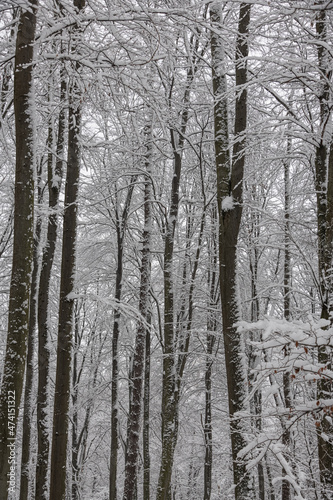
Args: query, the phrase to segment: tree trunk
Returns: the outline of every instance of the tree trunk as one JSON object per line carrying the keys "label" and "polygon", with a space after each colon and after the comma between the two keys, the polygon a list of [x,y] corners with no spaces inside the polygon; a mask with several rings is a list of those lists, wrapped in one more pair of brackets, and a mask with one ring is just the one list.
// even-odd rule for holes
{"label": "tree trunk", "polygon": [[[259,320],[260,314],[260,305],[257,291],[259,256],[259,252],[257,244],[260,234],[260,219],[256,208],[249,207],[249,221],[246,223],[249,228],[249,264],[251,276],[251,322],[255,322]],[[253,423],[254,428],[257,434],[262,433],[262,398],[261,387],[253,393],[253,399],[250,403],[251,413],[254,414]],[[249,386],[253,386],[255,382],[255,376],[253,373],[258,361],[258,357],[251,342],[248,348],[249,352],[248,357],[249,375],[248,373]],[[265,483],[263,463],[261,460],[257,465],[258,475],[258,486],[259,500],[265,500]],[[251,202],[257,204],[259,199],[258,192],[258,187],[255,183],[252,187],[252,195]],[[255,342],[262,341],[261,334],[257,332],[250,332],[250,340]]]}
{"label": "tree trunk", "polygon": [[[237,283],[236,268],[236,250],[242,211],[243,191],[243,178],[245,158],[245,135],[247,120],[247,69],[246,60],[248,53],[248,41],[247,37],[249,25],[251,8],[249,4],[240,4],[238,34],[236,44],[236,84],[237,94],[236,98],[234,135],[237,140],[234,145],[233,154],[232,169],[230,169],[228,127],[228,106],[226,96],[226,79],[223,69],[225,63],[221,38],[213,32],[211,41],[212,53],[215,132],[216,167],[217,171],[217,194],[219,217],[219,261],[224,343],[227,378],[232,452],[235,495],[235,500],[253,500],[252,480],[246,469],[246,464],[238,459],[238,454],[246,445],[245,430],[241,419],[236,417],[237,412],[245,411],[246,386],[246,377],[243,360],[244,350],[241,336],[234,325],[238,319]],[[215,29],[221,28],[221,3],[211,5],[211,20]]]}
{"label": "tree trunk", "polygon": [[21,10],[18,27],[16,45],[14,83],[14,100],[16,135],[15,205],[14,218],[14,235],[12,269],[9,304],[8,327],[7,343],[1,389],[0,408],[0,500],[6,500],[8,493],[16,491],[15,443],[16,435],[16,428],[23,387],[29,329],[30,288],[33,259],[34,201],[34,118],[31,103],[33,96],[33,58],[36,21],[37,0],[30,0],[29,9]]}
{"label": "tree trunk", "polygon": [[[332,133],[330,129],[331,113],[330,105],[331,97],[330,81],[331,77],[331,58],[326,46],[329,42],[328,27],[329,20],[325,9],[317,13],[316,28],[317,36],[319,40],[318,47],[318,59],[322,91],[319,97],[320,111],[320,127],[319,142],[316,149],[315,162],[315,183],[317,199],[318,254],[319,278],[321,302],[321,318],[332,321],[331,314],[333,308],[332,299],[332,293],[333,281],[332,277],[333,225],[333,162]],[[332,433],[332,424],[324,416],[320,422],[320,426],[317,431],[318,441],[318,451],[322,500],[331,500],[333,493],[333,443],[326,437]],[[322,377],[318,382],[317,391],[318,400],[331,399],[333,389],[331,380]],[[325,365],[328,370],[332,369],[332,350],[325,346],[320,346],[318,350],[318,363]]]}
{"label": "tree trunk", "polygon": [[171,141],[174,159],[174,170],[172,180],[170,199],[170,209],[166,226],[164,252],[164,323],[162,401],[161,407],[162,427],[162,449],[161,462],[158,482],[156,500],[171,500],[171,480],[175,448],[177,439],[178,421],[177,409],[178,383],[176,375],[176,360],[174,326],[174,299],[173,266],[175,230],[178,217],[180,180],[182,168],[182,152],[189,115],[188,111],[190,99],[190,92],[197,66],[194,59],[192,68],[188,70],[183,100],[184,109],[181,115],[180,133],[176,134],[175,129],[170,129]]}
{"label": "tree trunk", "polygon": [[[146,328],[145,349],[145,361],[144,384],[143,418],[143,500],[150,500],[150,366],[151,346],[150,329]],[[151,314],[149,311],[147,321],[150,326],[151,320]]]}
{"label": "tree trunk", "polygon": [[210,500],[212,488],[213,449],[212,407],[212,378],[213,350],[216,338],[217,326],[217,321],[215,308],[218,300],[216,287],[218,286],[217,273],[217,244],[215,234],[215,230],[217,219],[216,207],[214,208],[212,215],[213,226],[211,231],[212,235],[211,237],[212,243],[210,250],[212,254],[210,259],[209,278],[208,283],[210,291],[209,310],[207,324],[207,336],[206,347],[207,351],[206,358],[205,383],[205,415],[204,428],[205,450],[204,475],[204,500]]}
{"label": "tree trunk", "polygon": [[71,457],[72,479],[72,483],[71,500],[77,500],[80,498],[79,491],[79,471],[78,460],[79,450],[78,427],[78,385],[79,381],[78,368],[78,351],[81,343],[79,340],[79,317],[78,304],[76,300],[74,310],[74,350],[73,359],[72,382],[72,404],[73,408],[72,425],[72,440]]}
{"label": "tree trunk", "polygon": [[[72,336],[74,299],[73,295],[75,283],[75,270],[77,223],[77,211],[80,165],[80,132],[82,109],[78,103],[80,93],[78,85],[74,81],[71,89],[68,120],[69,124],[68,139],[68,151],[64,210],[62,256],[60,292],[57,360],[54,405],[51,462],[50,500],[66,500],[66,470],[69,416],[70,394],[71,381],[70,376],[72,353]],[[84,8],[84,2],[80,0],[74,0],[74,6],[80,10]],[[79,28],[75,26],[75,31]]]}
{"label": "tree trunk", "polygon": [[[38,273],[39,263],[38,252],[40,240],[42,220],[41,217],[37,217],[34,240],[33,261],[33,269],[31,283],[31,294],[29,320],[28,351],[27,350],[26,376],[24,400],[23,429],[21,467],[20,500],[27,500],[29,492],[30,469],[30,451],[31,431],[33,427],[32,416],[32,407],[33,401],[32,392],[34,367],[33,362],[35,342],[35,333],[37,321],[37,307],[38,303],[37,299],[38,289]],[[38,186],[38,203],[41,203],[42,197],[40,186]],[[40,172],[37,178],[40,179]]]}
{"label": "tree trunk", "polygon": [[[114,321],[112,339],[112,369],[111,392],[111,441],[110,464],[110,500],[117,500],[117,466],[119,441],[118,430],[118,381],[119,377],[118,358],[119,330],[119,323],[121,314],[119,309],[116,309],[114,313]],[[117,230],[118,254],[116,276],[116,281],[115,298],[116,302],[120,302],[121,297],[122,285],[123,255],[123,238],[119,235]]]}
{"label": "tree trunk", "polygon": [[180,154],[174,150],[174,173],[172,181],[171,198],[171,207],[166,229],[164,255],[164,334],[163,357],[163,372],[162,405],[161,413],[162,419],[162,453],[156,500],[170,500],[170,488],[174,451],[174,439],[175,389],[176,385],[175,374],[174,315],[174,310],[173,275],[172,270],[175,228],[178,214],[179,200],[179,191],[181,168],[182,163]]}
{"label": "tree trunk", "polygon": [[145,143],[146,151],[145,156],[146,174],[144,198],[144,219],[143,242],[141,269],[140,271],[141,277],[140,289],[139,312],[141,316],[138,327],[135,345],[132,368],[130,375],[131,393],[127,426],[127,442],[125,458],[125,478],[123,500],[135,500],[133,495],[136,490],[139,447],[139,438],[142,398],[142,386],[145,362],[145,346],[147,334],[147,323],[149,312],[149,297],[151,266],[151,248],[152,220],[152,183],[151,179],[152,167],[151,163],[152,149],[152,122],[145,128]]}
{"label": "tree trunk", "polygon": [[[287,153],[287,158],[284,163],[284,317],[288,322],[291,318],[291,289],[290,285],[291,277],[290,237],[290,162],[289,158],[291,147],[291,140],[288,136]],[[292,398],[290,372],[283,372],[283,385],[284,401],[286,409],[291,408],[292,404]],[[286,451],[290,451],[291,441],[291,431],[287,421],[282,437],[282,443],[286,449]],[[282,480],[282,500],[290,500],[291,490],[291,486],[289,480]],[[286,475],[286,471],[283,470],[283,475]],[[286,350],[286,356],[288,353]]]}
{"label": "tree trunk", "polygon": [[[58,225],[58,216],[57,212],[63,171],[63,156],[65,136],[65,102],[67,91],[67,85],[62,69],[61,74],[60,103],[61,108],[59,114],[58,133],[55,165],[54,162],[53,147],[49,146],[48,169],[48,179],[49,209],[46,244],[43,251],[38,298],[38,389],[37,402],[38,442],[36,472],[36,483],[35,496],[36,500],[45,500],[48,496],[49,439],[48,414],[48,392],[50,355],[49,350],[49,324],[48,320],[50,284],[51,274],[55,254]],[[53,125],[50,125],[50,142],[53,135]]]}
{"label": "tree trunk", "polygon": [[[120,323],[121,313],[120,308],[116,308],[114,314],[114,319],[112,341],[112,368],[111,391],[111,439],[110,462],[110,481],[109,490],[110,500],[117,500],[117,469],[119,440],[118,431],[118,393],[119,371],[118,348],[119,343]],[[117,249],[117,264],[116,275],[115,298],[115,302],[119,304],[121,300],[122,290],[123,266],[124,246],[124,242],[129,211],[131,203],[134,187],[134,183],[137,176],[132,175],[123,210],[121,215],[116,212]]]}

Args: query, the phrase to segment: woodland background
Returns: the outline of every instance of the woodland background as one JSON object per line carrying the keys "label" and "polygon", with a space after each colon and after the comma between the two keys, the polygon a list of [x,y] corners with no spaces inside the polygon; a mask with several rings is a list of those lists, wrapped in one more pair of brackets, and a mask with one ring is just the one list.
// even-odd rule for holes
{"label": "woodland background", "polygon": [[[2,0],[0,7],[0,358],[1,374],[0,423],[0,499],[212,500],[328,500],[333,498],[333,456],[332,333],[333,149],[332,136],[333,2],[326,0],[197,1],[193,0]],[[15,443],[14,470],[8,444]]]}

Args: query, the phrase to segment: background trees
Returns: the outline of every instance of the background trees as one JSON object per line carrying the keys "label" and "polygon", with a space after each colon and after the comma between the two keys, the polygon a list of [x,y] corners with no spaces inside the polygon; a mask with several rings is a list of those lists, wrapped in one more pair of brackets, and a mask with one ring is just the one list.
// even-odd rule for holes
{"label": "background trees", "polygon": [[[25,334],[36,327],[32,312],[27,324],[28,309],[38,311],[36,341],[30,334],[29,373],[26,410],[32,420],[30,437],[18,418],[16,457],[20,459],[23,433],[25,444],[22,498],[70,495],[74,498],[205,498],[309,498],[331,498],[330,467],[325,458],[331,454],[331,202],[331,52],[332,8],[325,2],[221,2],[157,1],[77,3],[43,0],[37,7],[14,9],[7,2],[1,12],[1,117],[0,250],[1,274],[0,357],[6,384],[10,359],[4,345],[26,348]],[[37,131],[34,149],[36,186],[32,189],[31,160],[26,170],[30,181],[15,187],[35,195],[35,224],[34,301],[21,298],[15,310],[25,315],[23,344],[12,344],[12,298],[8,309],[11,258],[18,254],[31,274],[33,213],[31,202],[24,221],[29,235],[15,240],[18,228],[12,207],[14,187],[12,156],[16,145],[18,166],[25,147],[29,150],[33,126]],[[33,29],[34,16],[38,27],[35,42],[24,47],[29,62],[13,75],[14,40],[35,33],[17,29],[26,18]],[[33,93],[37,107],[25,117],[17,111],[17,82],[24,75],[26,105],[31,108]],[[22,370],[12,378],[22,391]],[[58,441],[62,442],[62,465],[57,457]],[[14,128],[13,102],[21,131]],[[59,403],[59,387],[64,384],[63,403]],[[61,183],[63,167],[67,169],[66,184]],[[16,66],[20,66],[20,53],[17,47]],[[16,201],[15,213],[25,208]],[[24,357],[14,359],[23,368]],[[67,311],[59,321],[58,310]],[[47,409],[54,404],[55,416]],[[6,470],[0,478],[6,484]]]}

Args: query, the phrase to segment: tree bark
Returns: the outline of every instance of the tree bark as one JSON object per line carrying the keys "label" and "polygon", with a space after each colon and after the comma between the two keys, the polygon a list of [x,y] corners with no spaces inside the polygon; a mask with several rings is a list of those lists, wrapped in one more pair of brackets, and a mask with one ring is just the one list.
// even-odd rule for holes
{"label": "tree bark", "polygon": [[[110,462],[110,479],[109,490],[110,500],[117,500],[117,476],[119,437],[118,434],[118,395],[119,369],[118,350],[120,329],[121,309],[117,307],[114,313],[114,319],[112,341],[112,368],[111,391],[111,439]],[[117,249],[117,265],[116,274],[115,301],[118,305],[121,301],[122,291],[123,265],[124,249],[124,242],[129,211],[131,203],[134,187],[134,183],[137,176],[133,175],[130,182],[122,214],[119,214],[117,208],[116,215]]]}
{"label": "tree bark", "polygon": [[[28,349],[27,353],[26,376],[24,400],[22,449],[21,466],[20,500],[27,500],[29,492],[30,468],[31,456],[30,452],[31,442],[31,431],[33,427],[32,411],[33,397],[32,391],[34,374],[33,360],[35,344],[35,333],[37,322],[37,308],[38,302],[37,298],[38,292],[38,276],[39,260],[38,253],[40,240],[42,221],[41,217],[37,217],[34,240],[33,261],[33,269],[31,283],[31,294],[29,320]],[[41,203],[42,197],[40,186],[38,186],[38,203]],[[40,179],[40,173],[37,178]]]}
{"label": "tree bark", "polygon": [[152,220],[152,182],[151,178],[152,170],[151,160],[152,152],[152,122],[146,126],[145,133],[145,146],[146,150],[145,157],[146,174],[144,196],[144,219],[143,242],[141,269],[140,271],[141,277],[140,289],[139,312],[141,316],[139,323],[136,337],[133,361],[129,382],[131,386],[129,412],[127,426],[127,442],[125,458],[125,478],[123,500],[135,500],[134,493],[136,491],[139,448],[139,440],[140,424],[142,401],[142,386],[145,362],[145,346],[148,328],[147,324],[149,312],[149,297],[151,266],[151,248]]}
{"label": "tree bark", "polygon": [[[179,194],[182,166],[182,154],[189,115],[190,92],[197,68],[194,55],[191,69],[188,70],[183,100],[184,109],[181,115],[180,133],[176,133],[175,129],[170,129],[171,141],[173,152],[174,166],[170,197],[170,208],[166,225],[165,233],[164,256],[163,272],[164,276],[164,323],[162,401],[161,407],[162,427],[162,455],[157,489],[156,500],[171,500],[171,480],[175,448],[177,439],[178,424],[177,405],[179,380],[179,372],[176,376],[176,361],[174,323],[174,296],[173,265],[175,230],[178,218],[179,202]],[[183,369],[187,358],[184,358]]]}
{"label": "tree bark", "polygon": [[212,404],[212,377],[213,355],[213,350],[216,338],[217,326],[217,321],[215,308],[218,300],[217,293],[218,282],[217,275],[218,270],[217,261],[217,246],[215,229],[217,221],[217,212],[215,206],[212,212],[212,223],[211,237],[212,243],[210,247],[210,254],[211,252],[208,285],[210,290],[209,307],[209,314],[207,322],[206,358],[205,381],[205,413],[204,428],[205,450],[204,475],[204,500],[210,500],[212,489],[213,450]]}
{"label": "tree bark", "polygon": [[[254,496],[252,488],[252,480],[246,469],[246,464],[238,459],[238,453],[246,446],[245,431],[241,418],[235,416],[239,412],[245,410],[246,386],[246,378],[243,359],[244,351],[242,339],[235,326],[238,316],[236,253],[238,236],[242,212],[243,192],[243,180],[245,157],[245,134],[247,122],[247,92],[246,88],[247,78],[248,33],[251,8],[249,4],[240,4],[238,34],[236,44],[236,98],[234,135],[237,140],[234,145],[233,152],[232,168],[230,169],[228,127],[228,105],[226,97],[226,78],[223,70],[225,63],[221,38],[213,30],[211,41],[212,53],[214,108],[216,165],[217,175],[217,194],[219,218],[219,261],[224,343],[227,378],[234,482],[236,500],[252,500]],[[215,30],[221,27],[221,3],[211,5],[211,21]]]}
{"label": "tree bark", "polygon": [[[331,115],[330,103],[331,97],[330,81],[331,77],[331,57],[326,46],[329,42],[328,29],[329,22],[326,10],[324,9],[318,12],[316,22],[316,29],[318,40],[318,60],[322,90],[319,97],[320,113],[320,126],[318,144],[316,148],[315,163],[315,183],[317,199],[318,256],[319,279],[321,302],[321,318],[332,321],[332,297],[333,279],[332,275],[333,225],[333,150],[332,146]],[[320,477],[322,500],[331,500],[333,493],[333,444],[326,436],[332,434],[332,425],[324,415],[317,430]],[[318,381],[317,390],[317,400],[331,399],[333,390],[332,381],[323,377]],[[318,362],[328,369],[332,369],[332,350],[325,346],[319,346],[318,351]]]}
{"label": "tree bark", "polygon": [[[260,304],[257,291],[259,256],[258,242],[260,235],[260,217],[257,209],[250,206],[248,219],[245,223],[248,228],[248,243],[249,263],[251,278],[251,322],[255,322],[259,320],[260,314]],[[262,393],[260,387],[253,393],[253,399],[250,403],[251,412],[254,416],[252,421],[255,432],[259,435],[262,431]],[[262,335],[258,332],[250,332],[249,338],[252,341],[248,347],[248,365],[249,369],[248,378],[249,386],[253,386],[256,378],[253,372],[258,362],[258,357],[256,351],[253,347],[252,342],[256,342],[261,341]],[[265,483],[263,461],[260,461],[257,466],[258,476],[258,486],[259,500],[265,500]],[[251,188],[251,203],[257,204],[260,197],[257,184],[253,184]],[[254,178],[254,183],[257,181]]]}
{"label": "tree bark", "polygon": [[38,442],[36,472],[36,485],[35,494],[36,500],[45,500],[48,496],[49,439],[48,416],[48,393],[50,356],[48,343],[49,339],[49,324],[48,320],[49,304],[50,281],[56,246],[58,225],[58,216],[57,212],[63,171],[63,156],[65,136],[65,103],[67,88],[65,77],[62,69],[61,74],[60,97],[60,109],[58,127],[58,132],[55,165],[52,141],[53,131],[53,124],[50,125],[49,137],[48,177],[49,211],[46,244],[43,250],[38,299],[38,380],[37,413]]}
{"label": "tree bark", "polygon": [[15,456],[15,448],[16,428],[23,387],[29,329],[29,318],[31,279],[33,260],[34,200],[34,117],[31,104],[33,96],[33,60],[36,20],[37,0],[30,0],[29,9],[21,10],[18,27],[15,58],[14,89],[14,101],[16,136],[15,204],[14,219],[14,235],[12,269],[9,304],[8,329],[6,350],[1,388],[0,409],[0,500],[6,500],[9,491],[15,491],[15,462],[9,463]]}
{"label": "tree bark", "polygon": [[[55,388],[52,441],[51,466],[50,500],[66,500],[66,470],[69,416],[70,394],[71,381],[70,377],[72,354],[73,319],[75,276],[76,242],[77,232],[77,212],[80,166],[80,133],[82,109],[79,103],[80,90],[75,80],[78,76],[75,73],[70,95],[68,123],[69,123],[68,140],[68,151],[64,211],[60,296],[56,375]],[[74,6],[79,10],[84,9],[84,0],[74,0]],[[78,26],[74,26],[74,32],[78,30]],[[77,62],[75,69],[77,71],[79,66]]]}
{"label": "tree bark", "polygon": [[[150,329],[146,328],[145,349],[145,360],[144,383],[143,419],[143,500],[150,500],[150,462],[151,464],[150,455],[150,368],[151,344]],[[150,326],[151,320],[151,313],[149,311],[147,321]]]}
{"label": "tree bark", "polygon": [[[287,158],[284,163],[284,298],[284,317],[288,322],[291,318],[291,267],[290,244],[290,162],[289,158],[291,147],[291,140],[288,136],[287,153]],[[283,385],[284,401],[286,409],[292,408],[292,398],[290,372],[283,372]],[[287,421],[282,437],[282,442],[287,452],[291,445],[291,431]],[[282,500],[290,500],[291,492],[291,486],[289,480],[282,480]],[[283,475],[286,475],[286,471],[283,470]],[[286,356],[288,353],[286,350]]]}

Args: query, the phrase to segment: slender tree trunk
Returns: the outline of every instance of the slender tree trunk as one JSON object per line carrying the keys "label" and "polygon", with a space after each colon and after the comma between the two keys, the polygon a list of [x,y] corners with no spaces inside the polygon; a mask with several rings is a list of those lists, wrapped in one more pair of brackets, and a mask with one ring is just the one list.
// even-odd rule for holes
{"label": "slender tree trunk", "polygon": [[[111,392],[111,442],[110,465],[110,500],[117,500],[117,468],[119,440],[118,431],[118,382],[119,378],[118,357],[119,331],[119,325],[121,314],[120,309],[116,309],[114,313],[114,319],[112,339],[112,369]],[[115,301],[118,303],[121,299],[122,283],[123,261],[123,238],[120,234],[120,230],[118,227],[117,232],[118,252],[116,276]]]}
{"label": "slender tree trunk", "polygon": [[73,408],[72,425],[72,446],[71,453],[72,483],[71,500],[77,500],[80,498],[79,491],[79,473],[78,475],[79,469],[78,460],[79,450],[78,427],[78,385],[79,381],[78,370],[78,350],[80,346],[78,328],[79,330],[79,315],[77,301],[74,308],[74,349],[73,358],[72,381],[72,404]]}
{"label": "slender tree trunk", "polygon": [[28,9],[21,10],[18,27],[16,45],[14,83],[14,100],[16,135],[15,205],[14,218],[14,235],[12,269],[9,304],[8,329],[6,350],[1,388],[0,407],[0,500],[6,500],[9,493],[16,491],[15,441],[16,435],[16,428],[23,387],[29,329],[30,287],[33,261],[34,199],[34,116],[32,110],[31,102],[33,95],[33,58],[36,21],[37,0],[30,0]]}
{"label": "slender tree trunk", "polygon": [[[291,273],[290,240],[290,161],[288,157],[291,148],[290,139],[288,137],[287,154],[287,158],[284,164],[284,241],[284,317],[288,322],[291,318],[291,291],[290,287]],[[291,381],[289,372],[284,372],[283,377],[283,386],[284,400],[286,409],[291,408],[292,404]],[[286,449],[286,450],[290,450],[291,444],[291,432],[287,421],[282,437],[282,442]],[[290,500],[291,490],[291,486],[289,480],[282,480],[282,500]],[[287,472],[283,470],[283,476]]]}
{"label": "slender tree trunk", "polygon": [[176,134],[175,130],[170,130],[174,159],[174,171],[172,180],[170,200],[170,209],[166,226],[164,252],[164,322],[162,402],[161,406],[162,428],[162,455],[157,489],[156,500],[171,500],[171,480],[175,448],[178,428],[177,419],[177,396],[176,389],[177,385],[175,348],[174,319],[174,299],[173,266],[174,246],[175,230],[178,217],[180,180],[182,168],[182,152],[188,119],[188,111],[190,96],[190,92],[194,77],[197,68],[194,59],[192,68],[188,71],[183,100],[184,108],[181,118],[180,134]]}
{"label": "slender tree trunk", "polygon": [[[151,344],[150,329],[146,328],[145,349],[145,361],[144,384],[143,418],[143,500],[150,500],[150,368]],[[150,326],[151,320],[151,314],[149,311],[147,321]]]}
{"label": "slender tree trunk", "polygon": [[[37,312],[38,276],[39,260],[38,253],[41,231],[42,221],[41,217],[37,217],[34,240],[33,261],[33,269],[31,283],[31,294],[29,320],[29,329],[25,388],[24,401],[23,424],[22,452],[21,465],[20,500],[27,500],[29,492],[30,468],[30,463],[31,431],[33,427],[32,411],[33,397],[32,393],[34,369],[33,364],[35,341],[35,333],[37,321]],[[41,203],[42,197],[40,186],[38,186],[38,203]],[[40,174],[37,178],[40,179]]]}
{"label": "slender tree trunk", "polygon": [[152,183],[151,179],[152,167],[151,163],[152,149],[152,123],[146,126],[145,135],[145,143],[146,151],[145,156],[146,174],[144,198],[144,222],[141,273],[140,293],[139,310],[141,317],[138,327],[135,345],[132,368],[130,375],[131,394],[127,427],[127,444],[125,458],[125,478],[123,500],[134,500],[134,493],[137,489],[137,475],[139,448],[139,437],[141,413],[142,401],[142,385],[144,373],[145,359],[145,346],[147,334],[147,323],[149,312],[149,297],[151,266],[151,250],[152,218]]}
{"label": "slender tree trunk", "polygon": [[[116,308],[114,314],[114,319],[112,341],[112,369],[111,392],[111,439],[110,462],[110,479],[109,490],[110,500],[117,500],[117,477],[118,455],[119,440],[118,429],[119,422],[118,413],[118,395],[119,373],[119,367],[118,352],[120,328],[121,311],[120,308]],[[128,189],[127,195],[122,214],[116,213],[117,249],[117,264],[116,275],[115,298],[115,302],[119,304],[121,300],[122,290],[123,266],[124,246],[124,242],[129,211],[131,203],[134,188],[134,184],[137,176],[135,175],[131,177],[130,185]]]}
{"label": "slender tree trunk", "polygon": [[[255,322],[259,320],[260,312],[260,306],[257,292],[258,272],[259,258],[258,253],[257,242],[260,235],[259,222],[258,214],[254,210],[250,208],[249,227],[249,249],[250,261],[251,283],[251,322]],[[257,433],[261,433],[262,429],[262,395],[260,387],[254,394],[251,403],[251,411],[254,415],[254,426]],[[255,377],[251,371],[256,367],[258,360],[255,350],[250,344],[249,349],[249,372],[248,377],[250,387],[255,381]],[[265,484],[263,463],[260,461],[257,466],[258,474],[259,500],[265,500]],[[251,341],[261,341],[261,335],[256,332],[250,332],[250,337]],[[257,201],[257,186],[255,185],[252,190],[253,196],[253,201]]]}
{"label": "slender tree trunk", "polygon": [[[237,412],[244,411],[246,394],[246,375],[244,371],[243,356],[244,350],[241,336],[234,325],[238,319],[237,282],[236,269],[236,254],[237,242],[242,211],[243,191],[243,178],[245,158],[245,135],[247,120],[247,69],[246,60],[248,53],[248,41],[247,37],[250,19],[250,12],[251,8],[249,4],[240,4],[239,23],[236,45],[236,83],[237,93],[236,100],[234,136],[239,139],[234,143],[232,169],[230,169],[228,129],[228,106],[226,98],[226,79],[223,69],[225,63],[221,38],[213,31],[211,44],[212,50],[214,106],[216,162],[217,176],[217,194],[219,217],[219,260],[224,342],[229,404],[231,438],[235,495],[235,500],[253,500],[252,479],[246,469],[246,464],[238,459],[238,453],[246,446],[245,431],[242,420],[236,417]],[[211,20],[215,29],[221,28],[221,5],[219,1],[211,6]]]}
{"label": "slender tree trunk", "polygon": [[72,346],[72,329],[74,298],[70,297],[74,289],[76,242],[78,186],[79,180],[79,135],[81,116],[81,108],[73,108],[73,102],[69,109],[69,133],[68,156],[65,197],[65,210],[63,232],[63,241],[61,275],[57,361],[57,365],[55,389],[51,467],[51,477],[50,500],[64,500],[66,489],[66,466],[68,435],[68,421],[70,386],[70,377]]}
{"label": "slender tree trunk", "polygon": [[[97,326],[100,316],[100,312],[99,307],[97,307],[94,321],[92,325],[88,340],[84,339],[84,329],[80,329],[81,308],[79,304],[79,300],[76,300],[74,311],[74,346],[73,359],[72,382],[72,404],[73,408],[72,419],[72,437],[71,460],[72,483],[71,500],[79,500],[81,497],[81,491],[80,482],[84,465],[87,457],[87,445],[91,416],[94,404],[94,396],[97,383],[101,358],[107,334],[102,338]],[[79,392],[79,388],[82,377],[88,356],[88,348],[91,348],[89,372],[90,373],[87,390],[88,395],[85,405],[85,414],[81,428],[79,429],[79,408],[80,403]],[[84,310],[82,322],[86,321],[87,310]],[[99,344],[96,357],[95,356],[95,348],[98,338]],[[82,354],[81,364],[79,363],[80,353]],[[82,301],[83,309],[84,309],[84,301]],[[97,286],[97,296],[99,288]],[[82,349],[87,349],[83,352],[82,353]],[[91,317],[89,317],[89,322],[91,321]]]}
{"label": "slender tree trunk", "polygon": [[38,440],[36,474],[36,483],[35,496],[36,500],[45,500],[48,496],[49,437],[48,418],[48,392],[50,356],[49,349],[49,324],[48,320],[49,304],[50,281],[56,246],[58,225],[58,216],[57,211],[59,203],[59,197],[63,172],[63,156],[65,136],[65,103],[67,86],[63,70],[61,72],[60,107],[56,153],[56,157],[54,161],[53,144],[53,124],[50,125],[49,138],[48,176],[49,211],[46,244],[43,250],[38,299],[38,387],[37,404]]}
{"label": "slender tree trunk", "polygon": [[[60,288],[59,318],[56,373],[52,439],[50,500],[66,500],[66,472],[70,395],[71,380],[70,376],[72,355],[72,340],[74,299],[73,295],[75,284],[75,269],[77,226],[77,211],[80,165],[80,133],[82,109],[79,103],[80,90],[74,80],[70,96],[68,123],[69,123],[68,140],[68,151],[64,210],[61,279]],[[74,0],[74,7],[80,10],[84,8],[84,0]],[[79,27],[74,26],[74,33]]]}
{"label": "slender tree trunk", "polygon": [[178,214],[179,198],[179,191],[181,168],[181,156],[176,150],[174,153],[174,173],[172,181],[171,200],[171,207],[166,229],[164,256],[164,334],[163,357],[163,373],[162,406],[161,412],[162,420],[162,453],[156,500],[170,500],[170,488],[174,450],[174,442],[175,388],[175,366],[174,323],[174,299],[172,265],[173,261],[174,240],[175,228]]}
{"label": "slender tree trunk", "polygon": [[269,500],[276,500],[275,495],[274,487],[273,482],[271,470],[271,468],[266,455],[265,459],[266,461],[266,469],[268,481],[269,489]]}
{"label": "slender tree trunk", "polygon": [[[319,99],[320,109],[320,129],[319,142],[316,149],[315,164],[315,182],[317,198],[318,255],[319,277],[322,310],[320,315],[324,319],[332,321],[331,313],[333,308],[332,299],[333,284],[332,271],[333,233],[333,156],[331,122],[331,113],[330,104],[332,96],[330,87],[331,71],[331,63],[332,59],[326,46],[329,42],[328,27],[329,20],[325,8],[317,13],[316,28],[318,40],[318,59],[322,89]],[[332,424],[324,416],[317,431],[319,464],[322,500],[331,500],[333,493],[333,443],[326,437],[332,433]],[[318,400],[332,399],[332,380],[321,377],[317,387],[317,396]],[[322,345],[318,350],[318,362],[332,370],[332,350]]]}
{"label": "slender tree trunk", "polygon": [[216,295],[217,279],[217,245],[215,235],[215,228],[217,220],[217,215],[215,207],[212,216],[213,223],[212,236],[212,246],[211,250],[213,254],[211,260],[208,285],[210,289],[209,314],[207,325],[207,350],[206,359],[205,382],[205,416],[204,427],[205,449],[204,476],[204,500],[210,500],[212,488],[213,449],[212,405],[212,377],[213,355],[213,350],[215,342],[217,329],[217,320],[215,311],[217,299]]}

